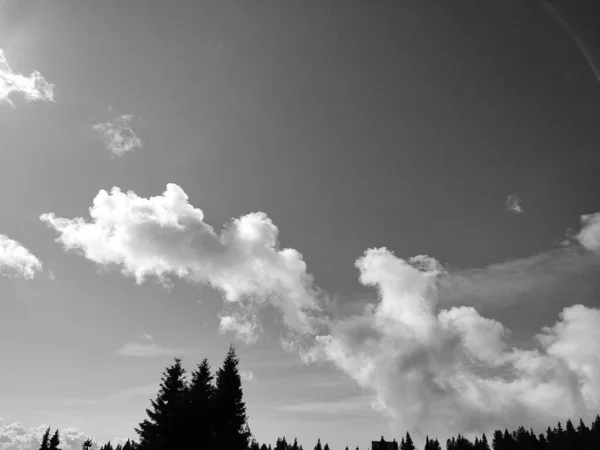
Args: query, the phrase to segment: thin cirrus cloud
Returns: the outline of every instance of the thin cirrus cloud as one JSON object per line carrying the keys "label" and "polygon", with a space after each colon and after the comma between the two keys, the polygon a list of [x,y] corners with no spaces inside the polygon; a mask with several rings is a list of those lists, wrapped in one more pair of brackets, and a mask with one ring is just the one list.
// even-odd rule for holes
{"label": "thin cirrus cloud", "polygon": [[8,63],[4,51],[0,48],[0,104],[5,103],[9,105],[14,106],[11,96],[14,94],[19,93],[23,95],[26,101],[54,101],[54,85],[46,81],[39,71],[34,71],[28,76],[14,72]]}
{"label": "thin cirrus cloud", "polygon": [[86,406],[95,406],[111,404],[117,404],[132,400],[132,399],[145,398],[149,398],[156,394],[156,393],[160,387],[158,383],[152,383],[150,384],[142,385],[112,393],[101,397],[90,399],[82,399],[68,400],[64,402],[65,406],[71,407]]}
{"label": "thin cirrus cloud", "polygon": [[223,293],[226,301],[226,312],[221,315],[221,327],[247,340],[258,327],[255,323],[257,308],[269,302],[282,313],[285,323],[293,330],[307,330],[310,324],[306,312],[317,307],[316,292],[301,255],[295,249],[280,249],[278,242],[278,229],[264,212],[251,213],[231,221],[220,234],[204,221],[204,213],[190,204],[183,188],[169,183],[163,195],[143,199],[131,191],[126,193],[115,187],[109,192],[101,190],[93,201],[89,221],[80,217],[72,219],[57,217],[54,213],[43,214],[40,219],[59,233],[57,240],[68,250],[78,251],[88,259],[102,266],[118,265],[124,275],[134,277],[140,284],[150,277],[167,284],[172,277],[210,285]]}
{"label": "thin cirrus cloud", "polygon": [[[26,428],[19,422],[4,425],[2,419],[0,419],[0,449],[5,450],[39,450],[42,437],[48,426],[42,425],[30,428]],[[89,438],[86,434],[75,428],[68,428],[59,430],[61,445],[61,450],[80,450],[84,442]],[[99,443],[93,440],[92,450],[97,450],[99,447]]]}
{"label": "thin cirrus cloud", "polygon": [[527,258],[471,271],[448,270],[434,259],[423,255],[403,260],[385,248],[368,249],[356,262],[361,284],[375,289],[378,299],[341,314],[334,309],[317,319],[327,299],[314,284],[298,251],[278,248],[278,230],[264,213],[248,214],[230,222],[219,235],[204,220],[203,212],[189,204],[187,195],[178,185],[170,184],[161,196],[145,198],[115,188],[109,193],[101,190],[91,206],[89,218],[62,219],[51,213],[40,216],[42,221],[58,232],[57,242],[102,266],[116,264],[124,275],[135,277],[140,284],[150,277],[165,283],[170,276],[209,284],[224,293],[227,313],[221,315],[221,326],[232,330],[257,321],[260,307],[271,304],[280,310],[290,333],[285,342],[286,348],[298,352],[305,362],[329,363],[345,374],[372,397],[371,407],[390,418],[399,431],[410,429],[417,434],[432,432],[439,436],[451,433],[487,432],[497,427],[539,426],[569,417],[591,418],[600,407],[600,310],[580,304],[570,304],[562,309],[557,321],[539,330],[528,347],[520,348],[510,342],[510,330],[498,321],[483,316],[474,306],[444,307],[443,298],[449,291],[445,280],[452,279],[455,299],[461,299],[460,290],[471,290],[473,297],[486,297],[484,286],[512,285],[514,290],[537,290],[552,273],[576,275],[598,267],[600,222],[598,214],[583,215],[581,230],[572,236],[569,245]]}
{"label": "thin cirrus cloud", "polygon": [[524,212],[524,209],[522,205],[522,201],[520,197],[516,195],[509,195],[506,200],[506,210],[514,213],[519,214]]}
{"label": "thin cirrus cloud", "polygon": [[142,148],[142,142],[131,127],[131,123],[135,117],[129,113],[115,118],[111,121],[95,124],[92,128],[102,136],[106,148],[114,155],[118,157],[130,152],[137,148]]}
{"label": "thin cirrus cloud", "polygon": [[0,235],[0,275],[11,277],[21,277],[27,279],[31,279],[35,277],[36,273],[42,271],[42,264],[38,258],[18,242],[9,238],[5,235]]}
{"label": "thin cirrus cloud", "polygon": [[149,334],[143,332],[141,341],[125,343],[117,352],[118,355],[124,356],[144,358],[150,358],[168,356],[182,356],[196,352],[192,349],[169,347],[158,344]]}

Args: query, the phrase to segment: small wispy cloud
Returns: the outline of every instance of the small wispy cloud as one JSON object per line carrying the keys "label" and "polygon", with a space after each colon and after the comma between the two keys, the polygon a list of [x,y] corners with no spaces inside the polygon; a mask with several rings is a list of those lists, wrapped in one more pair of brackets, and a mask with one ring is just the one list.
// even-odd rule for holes
{"label": "small wispy cloud", "polygon": [[93,406],[111,404],[123,402],[138,398],[150,398],[157,392],[160,386],[156,383],[148,384],[134,387],[115,392],[101,397],[89,399],[73,399],[64,401],[64,405],[69,407],[84,406]]}
{"label": "small wispy cloud", "polygon": [[233,314],[231,315],[222,315],[220,318],[219,330],[223,333],[232,332],[237,339],[247,344],[255,343],[258,339],[261,330],[259,325],[254,317],[244,317],[243,314]]}
{"label": "small wispy cloud", "polygon": [[281,405],[276,408],[281,412],[311,414],[314,415],[328,415],[351,414],[368,415],[372,414],[373,406],[373,401],[370,396],[362,395],[333,401],[311,402],[307,402]]}
{"label": "small wispy cloud", "polygon": [[240,374],[240,376],[242,380],[247,382],[251,382],[255,380],[255,377],[252,371],[241,371]]}
{"label": "small wispy cloud", "polygon": [[17,276],[29,279],[33,279],[36,273],[42,271],[42,264],[40,260],[18,242],[0,234],[0,275],[9,276]]}
{"label": "small wispy cloud", "polygon": [[506,200],[506,207],[507,211],[508,211],[519,214],[524,212],[524,210],[522,204],[522,200],[519,196],[515,195],[509,195]]}
{"label": "small wispy cloud", "polygon": [[111,121],[94,125],[93,128],[102,135],[106,148],[117,156],[121,156],[135,149],[142,147],[142,142],[135,133],[129,123],[136,118],[131,114],[127,114],[115,118]]}
{"label": "small wispy cloud", "polygon": [[118,355],[125,356],[147,358],[166,356],[181,356],[194,353],[194,350],[187,348],[183,348],[169,347],[158,344],[150,334],[144,332],[141,336],[140,342],[129,342],[124,344],[117,352]]}
{"label": "small wispy cloud", "polygon": [[12,70],[7,61],[4,51],[0,48],[0,104],[5,103],[14,106],[14,104],[10,97],[14,93],[19,93],[23,94],[26,101],[54,101],[54,85],[46,81],[39,71],[34,71],[28,76],[16,73]]}

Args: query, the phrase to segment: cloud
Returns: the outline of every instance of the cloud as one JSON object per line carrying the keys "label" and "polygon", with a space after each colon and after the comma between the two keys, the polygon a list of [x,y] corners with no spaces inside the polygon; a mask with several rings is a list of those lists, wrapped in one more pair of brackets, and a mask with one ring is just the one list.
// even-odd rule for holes
{"label": "cloud", "polygon": [[[48,427],[47,425],[42,425],[28,429],[18,422],[4,425],[0,418],[0,450],[38,450],[40,446],[42,436]],[[60,448],[63,450],[80,450],[82,443],[89,437],[84,433],[74,428],[67,428],[59,431],[61,443]],[[94,441],[93,449],[98,450],[98,443]]]}
{"label": "cloud", "polygon": [[206,283],[222,292],[228,304],[228,309],[237,308],[237,316],[229,312],[221,322],[221,329],[241,328],[241,320],[254,320],[253,310],[269,303],[281,311],[286,324],[293,330],[307,330],[310,326],[306,311],[319,308],[315,298],[317,294],[300,253],[293,249],[279,249],[278,229],[263,212],[251,213],[230,221],[220,234],[204,221],[203,211],[189,204],[187,194],[177,185],[169,184],[161,196],[143,198],[130,191],[126,193],[115,187],[109,192],[101,190],[96,197],[90,210],[91,221],[80,217],[72,219],[57,217],[54,213],[42,214],[41,220],[60,234],[57,240],[68,250],[75,250],[100,266],[117,265],[124,275],[134,277],[140,284],[150,277],[165,283],[174,277],[200,283]]}
{"label": "cloud", "polygon": [[330,321],[327,331],[316,336],[312,342],[298,340],[295,347],[307,362],[329,362],[352,378],[359,386],[373,393],[382,411],[389,416],[400,431],[408,429],[418,435],[428,433],[446,437],[451,433],[487,432],[496,427],[543,426],[570,417],[592,418],[600,406],[600,349],[596,344],[600,338],[600,310],[578,305],[565,308],[554,326],[543,328],[535,338],[533,348],[522,349],[509,346],[510,331],[497,321],[482,316],[472,307],[464,306],[442,309],[439,304],[439,278],[447,275],[435,260],[423,256],[406,260],[401,259],[385,248],[367,250],[356,263],[362,284],[375,287],[379,295],[378,303],[366,305],[362,313]]}
{"label": "cloud", "polygon": [[506,203],[506,207],[507,211],[513,212],[519,214],[524,212],[524,210],[521,204],[522,200],[516,195],[509,195],[507,198]]}
{"label": "cloud", "polygon": [[240,374],[240,376],[243,381],[250,382],[254,381],[255,378],[253,372],[251,371],[241,371]]}
{"label": "cloud", "polygon": [[600,251],[600,213],[595,213],[581,216],[582,228],[579,233],[574,238],[585,248],[592,251]]}
{"label": "cloud", "polygon": [[462,269],[450,271],[439,278],[439,297],[441,302],[484,305],[489,304],[506,306],[523,301],[531,301],[564,295],[581,298],[587,292],[600,288],[600,279],[594,275],[600,271],[600,258],[580,246],[569,246],[548,250],[535,255],[494,264],[481,268]]}
{"label": "cloud", "polygon": [[64,401],[65,406],[73,407],[80,406],[91,406],[111,404],[119,403],[133,399],[142,397],[145,398],[150,398],[156,395],[160,387],[158,383],[152,383],[122,390],[105,396],[93,399],[75,399]]}
{"label": "cloud", "polygon": [[347,417],[349,415],[371,415],[373,409],[372,398],[366,395],[362,395],[333,401],[308,402],[280,405],[276,409],[283,412],[306,414],[313,416],[318,415],[335,415],[333,416],[343,415]]}
{"label": "cloud", "polygon": [[97,123],[93,128],[101,134],[104,140],[107,149],[117,156],[121,156],[137,148],[142,148],[142,143],[131,127],[130,123],[134,118],[133,114],[118,116],[111,121],[104,123]]}
{"label": "cloud", "polygon": [[159,344],[147,333],[143,333],[142,338],[146,342],[129,342],[124,344],[117,352],[118,355],[145,358],[149,358],[167,356],[181,356],[195,352],[191,349],[167,347]]}
{"label": "cloud", "polygon": [[221,315],[220,318],[219,330],[223,333],[231,332],[235,335],[237,339],[247,344],[255,343],[258,339],[261,331],[261,327],[257,321],[256,315],[251,316],[236,313],[229,315]]}
{"label": "cloud", "polygon": [[28,279],[33,279],[36,273],[42,270],[42,263],[27,249],[18,242],[0,234],[0,275],[9,276],[19,276]]}
{"label": "cloud", "polygon": [[13,72],[7,61],[4,51],[0,48],[0,104],[5,103],[14,106],[14,104],[10,97],[14,93],[19,93],[23,94],[26,101],[54,101],[54,85],[47,82],[38,71],[34,71],[28,76]]}

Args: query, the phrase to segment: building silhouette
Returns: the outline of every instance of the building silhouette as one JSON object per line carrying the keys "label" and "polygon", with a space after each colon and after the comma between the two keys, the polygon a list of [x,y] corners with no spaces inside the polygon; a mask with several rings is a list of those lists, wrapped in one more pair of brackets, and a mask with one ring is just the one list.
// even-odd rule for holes
{"label": "building silhouette", "polygon": [[379,441],[372,441],[372,446],[371,450],[398,450],[398,444],[395,439],[392,442],[384,440],[383,435]]}

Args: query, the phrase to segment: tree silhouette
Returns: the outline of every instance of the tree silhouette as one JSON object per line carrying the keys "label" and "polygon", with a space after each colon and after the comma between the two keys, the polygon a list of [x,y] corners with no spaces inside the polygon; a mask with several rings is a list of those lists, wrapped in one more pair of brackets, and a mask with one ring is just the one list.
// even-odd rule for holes
{"label": "tree silhouette", "polygon": [[93,444],[91,439],[88,438],[87,440],[82,443],[81,450],[90,450]]}
{"label": "tree silhouette", "polygon": [[50,427],[48,427],[45,432],[43,436],[40,448],[40,450],[49,450],[50,446]]}
{"label": "tree silhouette", "polygon": [[235,351],[235,347],[231,345],[222,366],[217,372],[215,398],[215,412],[214,416],[216,423],[215,427],[214,446],[220,450],[233,450],[246,449],[251,435],[247,422],[246,408],[243,399],[242,384],[238,368],[239,360]]}
{"label": "tree silhouette", "polygon": [[157,398],[151,401],[152,409],[145,410],[148,416],[135,430],[141,438],[139,446],[141,450],[168,450],[181,448],[182,430],[184,406],[184,398],[187,389],[184,379],[185,371],[182,366],[180,359],[175,359],[174,364],[167,368],[163,374],[162,381]]}
{"label": "tree silhouette", "polygon": [[401,443],[400,450],[416,450],[415,446],[411,437],[409,433],[407,431],[405,438],[403,438]]}
{"label": "tree silhouette", "polygon": [[204,359],[193,373],[189,388],[186,397],[186,409],[185,413],[186,417],[186,443],[189,447],[195,443],[201,442],[204,449],[210,449],[214,439],[214,430],[215,426],[213,417],[215,389],[213,385],[213,377],[208,359]]}
{"label": "tree silhouette", "polygon": [[59,429],[56,429],[55,433],[54,433],[49,442],[49,449],[52,450],[60,450],[58,446],[60,445]]}
{"label": "tree silhouette", "polygon": [[315,447],[314,446],[314,450],[323,450],[321,445],[320,438],[319,438],[317,443]]}

